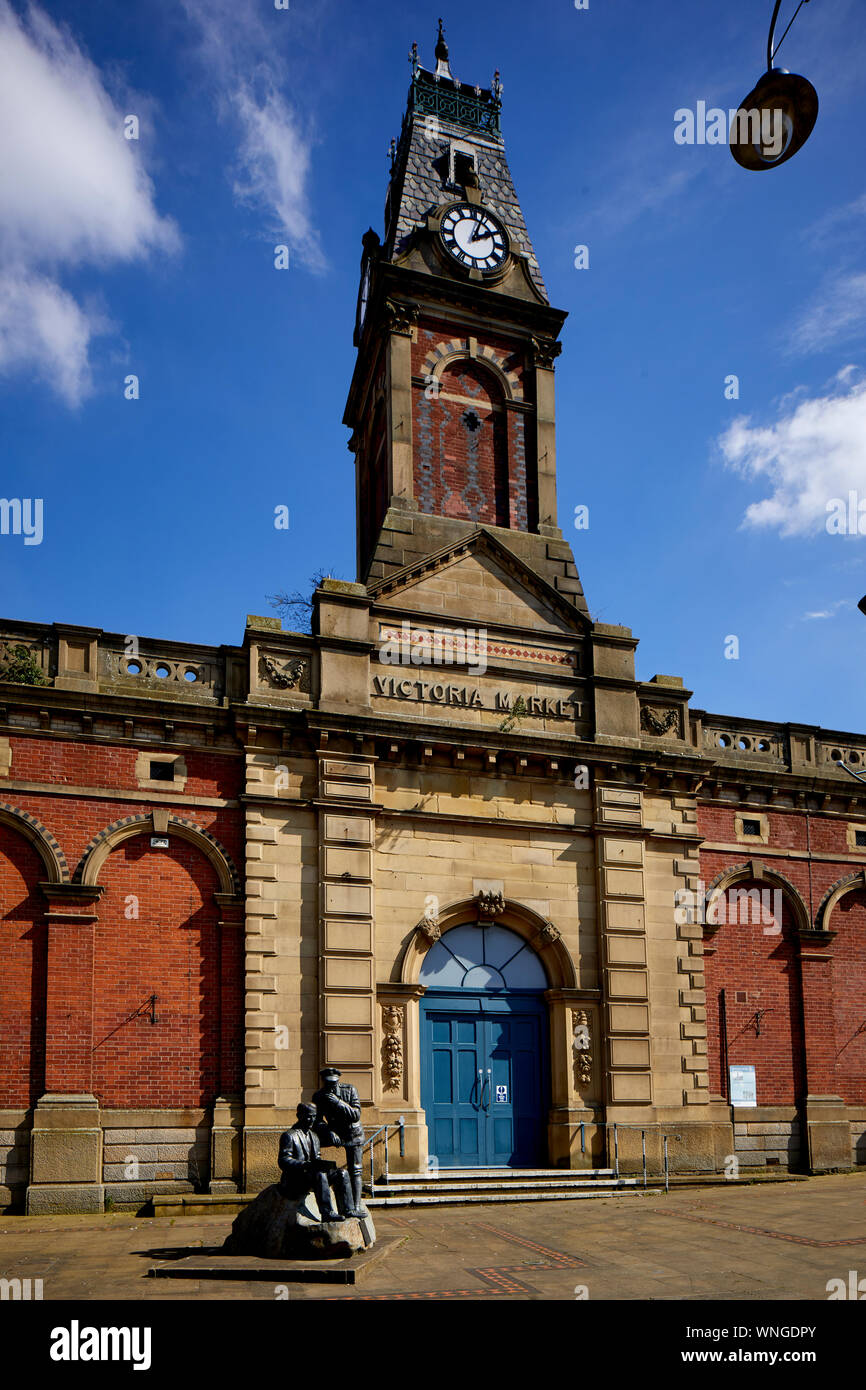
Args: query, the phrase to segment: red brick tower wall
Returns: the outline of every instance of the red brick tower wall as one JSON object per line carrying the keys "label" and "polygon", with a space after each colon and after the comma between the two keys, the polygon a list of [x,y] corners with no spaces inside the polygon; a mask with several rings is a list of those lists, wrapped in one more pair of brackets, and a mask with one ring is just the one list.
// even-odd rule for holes
{"label": "red brick tower wall", "polygon": [[[429,370],[437,349],[441,351],[456,341],[448,324],[422,326],[412,350],[413,390],[413,459],[415,499],[421,512],[525,531],[536,522],[537,503],[526,453],[524,414],[505,409],[505,394],[495,371],[481,359],[461,358],[450,361],[436,376]],[[477,344],[495,352],[518,392],[523,390],[522,360],[506,343],[491,338]]]}

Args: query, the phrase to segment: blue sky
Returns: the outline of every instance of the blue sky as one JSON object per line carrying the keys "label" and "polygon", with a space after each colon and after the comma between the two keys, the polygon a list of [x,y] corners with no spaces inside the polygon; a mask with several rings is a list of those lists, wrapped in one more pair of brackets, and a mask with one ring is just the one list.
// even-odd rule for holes
{"label": "blue sky", "polygon": [[[789,163],[763,175],[740,170],[724,146],[675,144],[674,111],[697,104],[735,108],[761,74],[771,3],[595,0],[578,12],[571,0],[463,5],[297,0],[279,12],[270,0],[146,0],[129,6],[58,0],[39,8],[0,0],[0,410],[3,496],[45,499],[42,544],[0,535],[0,610],[8,618],[72,622],[127,633],[211,643],[240,641],[246,612],[269,612],[266,594],[302,586],[319,566],[354,579],[354,472],[341,419],[355,354],[351,343],[362,232],[382,225],[389,139],[400,132],[413,39],[428,66],[442,9],[456,76],[486,85],[497,66],[504,82],[503,128],[512,172],[553,304],[569,311],[557,373],[560,524],[571,539],[593,617],[630,626],[639,638],[638,673],[682,675],[699,709],[859,730],[866,623],[855,604],[866,590],[865,536],[827,533],[827,503],[852,491],[866,500],[866,170],[862,137],[866,33],[856,0],[803,6],[778,59],[816,84],[822,106],[812,139]],[[273,247],[291,246],[291,269],[275,271]],[[140,119],[137,142],[118,134],[128,114]],[[574,507],[589,506],[589,530],[573,530]],[[589,269],[574,269],[575,245],[589,246]],[[127,375],[139,377],[140,399],[123,398]],[[727,375],[739,377],[739,400],[724,399]],[[272,525],[278,505],[290,508],[289,530]],[[739,660],[724,657],[729,636],[739,638]]]}

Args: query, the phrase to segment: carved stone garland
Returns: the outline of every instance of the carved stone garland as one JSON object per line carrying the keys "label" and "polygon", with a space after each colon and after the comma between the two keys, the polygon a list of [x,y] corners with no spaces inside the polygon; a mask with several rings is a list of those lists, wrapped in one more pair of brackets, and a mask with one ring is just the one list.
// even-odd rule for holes
{"label": "carved stone garland", "polygon": [[588,1086],[592,1078],[592,1044],[588,1012],[582,1010],[572,1010],[573,1026],[573,1045],[577,1083],[578,1086]]}
{"label": "carved stone garland", "polygon": [[400,1090],[403,1072],[403,1057],[402,1036],[404,1016],[404,1010],[402,1006],[384,1005],[382,1014],[383,1038],[382,1050],[383,1060],[384,1086],[386,1091]]}

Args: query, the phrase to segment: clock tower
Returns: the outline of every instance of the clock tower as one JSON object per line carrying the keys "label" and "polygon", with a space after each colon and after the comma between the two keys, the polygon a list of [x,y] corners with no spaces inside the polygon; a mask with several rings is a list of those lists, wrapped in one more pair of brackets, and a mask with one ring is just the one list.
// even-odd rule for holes
{"label": "clock tower", "polygon": [[453,74],[440,20],[433,70],[424,69],[413,44],[408,100],[399,141],[392,141],[383,238],[371,229],[364,235],[355,334],[358,355],[345,415],[356,460],[358,578],[371,586],[485,528],[585,616],[586,605],[571,550],[557,524],[554,399],[554,363],[566,314],[551,306],[509,171],[500,124],[502,86],[497,72],[489,88],[463,83]]}

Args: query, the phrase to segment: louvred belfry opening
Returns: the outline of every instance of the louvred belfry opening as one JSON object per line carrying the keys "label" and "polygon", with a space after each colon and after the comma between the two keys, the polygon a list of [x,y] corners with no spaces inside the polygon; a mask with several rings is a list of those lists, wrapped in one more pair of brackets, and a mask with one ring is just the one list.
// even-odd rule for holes
{"label": "louvred belfry opening", "polygon": [[488,89],[457,80],[440,26],[432,71],[422,67],[415,44],[410,54],[411,82],[400,137],[392,142],[383,237],[370,228],[363,238],[355,333],[358,356],[345,414],[356,464],[358,579],[372,583],[487,526],[500,532],[500,538],[585,614],[586,606],[572,554],[557,525],[554,387],[554,365],[565,314],[551,306],[508,167],[500,120],[502,86],[497,73]]}

